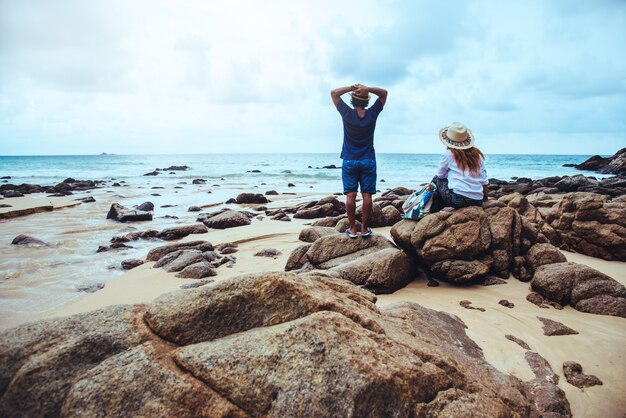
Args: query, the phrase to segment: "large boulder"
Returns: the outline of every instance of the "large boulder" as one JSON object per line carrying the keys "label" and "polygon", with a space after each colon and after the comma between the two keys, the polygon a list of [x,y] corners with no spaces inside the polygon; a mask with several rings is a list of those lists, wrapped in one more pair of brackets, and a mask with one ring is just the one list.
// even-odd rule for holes
{"label": "large boulder", "polygon": [[532,289],[548,299],[561,305],[570,305],[579,311],[598,314],[626,317],[626,290],[624,286],[610,277],[590,267],[570,262],[562,262],[540,266],[537,270],[532,281]]}
{"label": "large boulder", "polygon": [[[384,214],[381,208],[377,203],[372,203],[372,212],[367,226],[374,227],[380,227],[387,226],[386,219]],[[356,219],[362,222],[362,206],[359,206],[356,210]]]}
{"label": "large boulder", "polygon": [[626,148],[623,148],[617,152],[612,157],[604,158],[598,155],[593,156],[582,163],[574,166],[576,168],[582,170],[587,170],[596,171],[600,173],[622,175],[626,174]]}
{"label": "large boulder", "polygon": [[[33,323],[0,334],[0,416],[82,416],[105,415],[124,416],[233,417],[256,416],[277,417],[292,416],[456,416],[569,416],[567,401],[552,379],[524,382],[489,365],[476,344],[465,334],[465,325],[454,316],[407,302],[377,309],[374,296],[349,283],[319,274],[268,273],[237,277],[208,286],[167,294],[148,305],[109,307],[93,313]],[[541,402],[537,392],[550,393],[550,403]]]}
{"label": "large boulder", "polygon": [[12,239],[11,245],[26,246],[49,246],[49,244],[37,238],[27,235],[21,234]]}
{"label": "large boulder", "polygon": [[295,211],[294,218],[311,219],[317,218],[332,217],[338,216],[345,213],[345,204],[341,202],[334,196],[330,196],[316,201],[309,202],[298,206],[294,209]]}
{"label": "large boulder", "polygon": [[206,227],[202,224],[192,224],[194,225],[189,225],[177,227],[167,228],[159,232],[156,236],[161,239],[169,241],[179,239],[187,236],[191,234],[203,234],[208,232]]}
{"label": "large boulder", "polygon": [[250,225],[251,223],[251,217],[247,213],[233,210],[226,210],[215,215],[201,219],[206,227],[216,229],[224,229],[241,226]]}
{"label": "large boulder", "polygon": [[367,238],[351,239],[344,234],[336,234],[333,229],[333,234],[317,238],[310,246],[302,246],[293,251],[286,264],[285,271],[300,269],[307,270],[315,269],[325,270],[330,274],[364,287],[375,293],[389,293],[403,287],[416,277],[416,265],[409,255],[398,249],[388,240],[382,236],[376,234]]}
{"label": "large boulder", "polygon": [[111,219],[120,222],[130,222],[147,221],[151,221],[153,217],[152,212],[139,210],[129,209],[117,203],[111,204],[111,206],[109,211],[107,215],[107,219]]}
{"label": "large boulder", "polygon": [[268,203],[268,199],[262,194],[248,193],[240,193],[236,198],[236,203],[241,204],[257,204]]}
{"label": "large boulder", "polygon": [[299,240],[305,242],[313,242],[322,237],[329,235],[335,234],[338,232],[334,228],[328,227],[312,226],[302,229],[299,235]]}
{"label": "large boulder", "polygon": [[186,242],[167,245],[154,248],[150,250],[146,258],[147,261],[157,261],[169,254],[173,252],[185,249],[189,249],[198,250],[202,252],[209,251],[213,251],[214,249],[213,245],[206,241],[189,241],[191,242]]}

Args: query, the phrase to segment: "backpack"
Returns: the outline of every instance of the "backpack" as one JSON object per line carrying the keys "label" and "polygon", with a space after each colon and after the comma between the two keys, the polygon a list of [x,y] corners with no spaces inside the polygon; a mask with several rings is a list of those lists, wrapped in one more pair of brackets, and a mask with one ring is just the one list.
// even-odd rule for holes
{"label": "backpack", "polygon": [[422,188],[411,194],[402,207],[404,213],[403,218],[405,219],[418,220],[430,213],[430,210],[432,202],[432,198],[437,188],[435,184],[431,182]]}

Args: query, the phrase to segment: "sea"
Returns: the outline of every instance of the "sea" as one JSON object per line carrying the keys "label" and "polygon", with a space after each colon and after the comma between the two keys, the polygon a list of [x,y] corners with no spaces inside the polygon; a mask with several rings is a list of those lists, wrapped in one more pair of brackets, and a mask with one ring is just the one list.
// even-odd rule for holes
{"label": "sea", "polygon": [[[111,237],[136,230],[157,229],[194,223],[198,213],[187,211],[190,206],[212,206],[209,211],[231,206],[223,203],[243,192],[263,193],[272,189],[283,195],[281,205],[299,203],[342,192],[339,154],[220,154],[198,155],[118,155],[105,154],[85,156],[0,156],[0,179],[0,183],[54,185],[70,177],[79,180],[101,180],[105,182],[101,188],[76,194],[76,198],[94,196],[96,203],[85,203],[75,207],[0,221],[0,330],[43,316],[86,295],[81,288],[103,285],[124,273],[119,264],[125,259],[144,257],[148,250],[164,242],[141,240],[130,244],[135,248],[97,253],[97,247],[109,244]],[[598,177],[604,176],[562,166],[584,162],[589,155],[488,155],[486,162],[488,177],[506,180],[522,177],[534,179],[555,176],[582,174]],[[440,157],[436,154],[377,154],[378,189],[382,192],[397,186],[416,188],[434,177]],[[150,222],[123,224],[105,219],[112,202],[131,207],[147,201],[155,205],[154,220]],[[11,241],[19,234],[31,235],[50,244],[46,247],[23,247],[11,245]],[[150,172],[172,166],[189,166],[185,171],[161,171],[155,176],[145,176]],[[192,184],[195,179],[206,180],[201,184]],[[11,199],[2,199],[0,203],[10,204]]]}

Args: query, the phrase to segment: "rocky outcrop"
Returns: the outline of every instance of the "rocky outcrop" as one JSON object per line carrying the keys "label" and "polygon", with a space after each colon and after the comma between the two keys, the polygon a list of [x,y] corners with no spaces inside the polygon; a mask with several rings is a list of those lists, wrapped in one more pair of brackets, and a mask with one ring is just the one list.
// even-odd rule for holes
{"label": "rocky outcrop", "polygon": [[598,155],[593,156],[583,162],[583,163],[575,165],[566,164],[565,166],[572,166],[580,170],[586,170],[595,171],[599,173],[607,174],[626,175],[626,148],[623,148],[610,157],[604,158]]}
{"label": "rocky outcrop", "polygon": [[376,293],[389,293],[403,287],[416,277],[416,268],[412,259],[402,251],[396,248],[392,243],[382,236],[374,235],[368,238],[351,239],[343,234],[334,233],[316,239],[312,245],[299,247],[293,251],[286,264],[286,271],[298,269],[308,270],[317,269],[326,271],[330,274],[361,286]]}
{"label": "rocky outcrop", "polygon": [[87,180],[78,180],[71,178],[64,179],[64,181],[53,186],[43,186],[31,184],[23,184],[17,185],[8,183],[0,185],[0,195],[7,197],[17,197],[20,195],[25,195],[35,193],[47,193],[61,196],[70,195],[75,191],[85,191],[101,187],[104,181],[99,180],[95,181]]}
{"label": "rocky outcrop", "polygon": [[565,376],[567,382],[576,387],[581,388],[589,387],[597,385],[602,385],[603,383],[597,376],[593,375],[587,375],[582,372],[583,368],[578,362],[568,361],[563,364],[563,372]]}
{"label": "rocky outcrop", "polygon": [[538,268],[531,283],[533,290],[548,299],[561,305],[570,305],[577,310],[590,313],[626,317],[626,290],[624,286],[610,277],[590,267],[570,262],[544,265]]}
{"label": "rocky outcrop", "polygon": [[[374,296],[349,283],[318,274],[271,273],[243,276],[194,289],[167,294],[148,305],[108,307],[92,313],[32,323],[0,334],[0,416],[88,416],[105,414],[115,416],[239,417],[248,416],[441,416],[470,417],[478,411],[484,416],[569,416],[569,407],[561,391],[549,391],[551,382],[524,382],[498,371],[486,362],[479,347],[465,334],[465,325],[454,316],[405,302],[378,310]],[[546,403],[537,397],[545,392],[552,402]]]}
{"label": "rocky outcrop", "polygon": [[150,221],[152,220],[153,216],[152,212],[149,212],[138,210],[129,209],[117,203],[113,203],[107,215],[107,219],[109,219],[124,223],[127,222]]}

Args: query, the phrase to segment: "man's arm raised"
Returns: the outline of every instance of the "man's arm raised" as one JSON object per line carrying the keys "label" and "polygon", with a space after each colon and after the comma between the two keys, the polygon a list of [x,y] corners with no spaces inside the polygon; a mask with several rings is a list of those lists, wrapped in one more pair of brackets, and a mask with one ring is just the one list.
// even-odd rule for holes
{"label": "man's arm raised", "polygon": [[379,99],[383,105],[385,104],[388,92],[384,89],[376,87],[367,87],[368,92],[375,94]]}
{"label": "man's arm raised", "polygon": [[330,95],[335,106],[336,108],[338,104],[341,96],[346,93],[356,90],[357,86],[356,84],[351,86],[341,87],[331,90]]}

